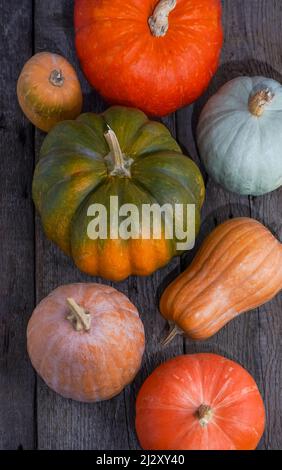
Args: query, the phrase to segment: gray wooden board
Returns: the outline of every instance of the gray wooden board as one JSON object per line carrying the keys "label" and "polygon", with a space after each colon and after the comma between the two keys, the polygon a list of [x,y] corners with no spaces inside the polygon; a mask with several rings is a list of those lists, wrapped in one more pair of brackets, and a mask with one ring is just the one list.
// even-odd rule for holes
{"label": "gray wooden board", "polygon": [[22,0],[11,2],[1,2],[1,15],[0,46],[1,67],[0,78],[1,87],[0,98],[0,185],[1,189],[0,210],[1,243],[0,258],[1,281],[0,286],[0,332],[0,447],[5,449],[30,448],[34,447],[36,425],[34,414],[34,373],[27,358],[25,334],[27,322],[34,305],[34,211],[30,191],[34,160],[34,130],[24,117],[18,106],[16,94],[16,84],[22,65],[32,54],[32,0]]}
{"label": "gray wooden board", "polygon": [[[113,285],[129,296],[139,309],[146,331],[146,351],[141,370],[133,384],[113,400],[93,405],[87,405],[63,399],[51,391],[34,373],[27,358],[25,339],[26,324],[35,304],[60,284],[82,281],[93,282],[93,278],[79,273],[70,260],[45,238],[40,221],[35,215],[31,199],[31,184],[34,162],[37,158],[44,134],[34,130],[19,110],[15,93],[17,77],[24,63],[33,53],[46,50],[60,53],[69,59],[79,72],[85,98],[84,109],[99,112],[107,107],[100,97],[90,88],[79,69],[75,54],[73,39],[73,0],[25,0],[9,2],[0,0],[1,14],[1,41],[0,45],[1,67],[0,123],[1,169],[0,173],[1,203],[0,207],[1,247],[0,261],[1,273],[0,291],[1,295],[0,376],[0,449],[28,448],[51,449],[139,449],[134,427],[136,394],[142,383],[156,365],[173,356],[187,352],[208,351],[222,354],[241,363],[253,374],[263,395],[267,413],[267,428],[260,445],[260,449],[279,449],[282,445],[282,427],[281,418],[282,398],[281,389],[282,381],[281,366],[282,346],[281,295],[265,306],[238,318],[207,342],[197,343],[179,338],[163,350],[159,344],[166,331],[166,324],[158,312],[158,298],[163,285],[171,274],[175,275],[191,261],[196,249],[179,259],[173,260],[167,267],[148,278],[131,277],[127,281]],[[282,82],[282,26],[282,0],[223,0],[225,39],[220,68],[207,92],[195,105],[183,109],[163,120],[184,149],[202,168],[195,143],[195,129],[199,114],[208,97],[226,81],[236,76],[245,74],[270,76]],[[204,175],[207,183],[207,197],[203,212],[203,223],[196,247],[218,223],[231,217],[252,216],[264,222],[282,239],[281,190],[261,198],[244,198],[225,192]]]}

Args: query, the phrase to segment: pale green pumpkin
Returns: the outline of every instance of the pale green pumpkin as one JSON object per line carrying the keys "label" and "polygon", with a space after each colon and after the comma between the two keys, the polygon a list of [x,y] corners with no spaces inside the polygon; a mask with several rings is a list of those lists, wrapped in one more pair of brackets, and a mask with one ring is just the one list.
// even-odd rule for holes
{"label": "pale green pumpkin", "polygon": [[260,196],[274,190],[282,185],[282,86],[274,80],[262,77],[239,77],[227,83],[208,101],[201,114],[197,131],[198,146],[202,160],[210,176],[227,190],[244,195]]}

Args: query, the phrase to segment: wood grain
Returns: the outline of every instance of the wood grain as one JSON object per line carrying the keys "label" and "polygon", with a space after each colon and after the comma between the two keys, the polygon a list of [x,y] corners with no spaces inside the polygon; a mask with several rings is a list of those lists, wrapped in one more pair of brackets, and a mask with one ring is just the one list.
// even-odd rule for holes
{"label": "wood grain", "polygon": [[[128,449],[128,435],[124,393],[120,395],[111,401],[92,405],[87,405],[64,399],[53,393],[39,378],[37,387],[38,393],[37,399],[38,421],[38,449],[102,449]],[[35,15],[35,51],[50,50],[63,55],[79,70],[74,51],[72,18],[73,12],[73,2],[68,0],[51,0],[47,2],[42,1],[36,2]],[[101,279],[94,279],[83,275],[76,269],[71,260],[62,254],[54,245],[47,241],[42,231],[41,223],[37,220],[36,241],[36,257],[37,297],[38,301],[58,285],[74,282],[101,282]],[[80,75],[86,100],[84,110],[101,111],[104,106],[101,100],[90,89],[81,75]],[[42,142],[42,133],[36,133],[36,142],[37,156]]]}
{"label": "wood grain", "polygon": [[[281,82],[282,64],[280,50],[282,32],[278,25],[282,9],[281,2],[273,0],[258,0],[236,2],[227,0],[222,3],[225,34],[225,41],[221,59],[221,66],[206,94],[193,106],[177,112],[178,138],[183,147],[187,149],[197,163],[201,165],[195,142],[196,125],[202,108],[206,101],[225,82],[241,75],[261,75],[271,77]],[[219,353],[242,364],[253,376],[257,382],[265,401],[267,416],[267,428],[259,449],[276,449],[281,447],[282,424],[281,419],[282,403],[281,358],[282,354],[281,331],[282,327],[281,314],[281,293],[276,299],[259,309],[241,316],[229,324],[215,336],[205,343],[196,343],[186,340],[186,352],[190,353],[203,351]],[[244,216],[256,218],[269,227],[282,240],[281,200],[282,194],[281,189],[269,195],[259,198],[240,197],[225,191],[217,185],[205,174],[207,189],[206,201],[203,212],[203,224],[197,246],[214,227],[228,218]],[[183,259],[183,268],[190,262],[196,250]]]}
{"label": "wood grain", "polygon": [[0,283],[0,349],[1,353],[0,364],[0,449],[34,448],[36,424],[34,418],[34,374],[26,354],[26,325],[34,304],[34,211],[30,191],[34,160],[34,151],[33,128],[24,117],[17,103],[16,90],[17,78],[24,63],[32,55],[32,2],[28,0],[1,3],[0,55],[1,59],[0,90],[0,136],[1,140],[0,177],[1,196],[0,213],[1,240],[0,263],[1,278]]}
{"label": "wood grain", "polygon": [[[0,56],[2,61],[1,76],[0,114],[1,156],[0,186],[1,192],[0,220],[2,249],[0,256],[1,278],[0,286],[1,306],[0,416],[0,448],[81,449],[139,449],[134,427],[136,394],[148,374],[161,362],[183,352],[209,351],[221,354],[239,362],[253,374],[264,397],[267,414],[267,428],[260,445],[260,449],[279,449],[282,445],[282,344],[281,295],[265,306],[236,319],[206,343],[196,343],[179,338],[164,350],[159,345],[166,331],[166,325],[158,311],[158,298],[166,283],[190,262],[202,240],[218,224],[231,217],[252,216],[267,224],[282,241],[281,189],[262,198],[239,197],[225,191],[215,184],[204,174],[207,185],[207,197],[203,212],[203,224],[195,249],[149,278],[132,277],[125,282],[113,285],[129,296],[138,308],[145,326],[147,345],[142,368],[133,384],[112,401],[91,405],[86,405],[63,399],[51,391],[33,372],[26,355],[25,336],[26,323],[34,305],[58,285],[78,281],[93,282],[93,279],[78,272],[71,261],[46,239],[42,231],[40,220],[35,216],[31,198],[31,183],[34,159],[37,159],[44,134],[33,130],[18,108],[15,91],[17,77],[24,62],[35,52],[46,51],[58,52],[70,60],[79,72],[85,99],[84,109],[99,112],[107,107],[101,98],[89,87],[80,70],[75,55],[73,40],[73,0],[25,0],[9,2],[0,0],[1,28]],[[282,82],[281,28],[282,0],[222,0],[225,40],[220,67],[207,92],[194,104],[163,120],[181,144],[184,152],[195,160],[204,172],[197,150],[195,139],[195,131],[200,112],[207,99],[226,81],[238,75],[265,75]]]}

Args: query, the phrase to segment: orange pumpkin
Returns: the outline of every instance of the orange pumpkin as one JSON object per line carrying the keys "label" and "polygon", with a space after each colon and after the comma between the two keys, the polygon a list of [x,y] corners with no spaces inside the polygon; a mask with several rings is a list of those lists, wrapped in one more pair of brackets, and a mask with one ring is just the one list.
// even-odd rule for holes
{"label": "orange pumpkin", "polygon": [[137,310],[125,295],[110,287],[99,284],[73,284],[60,287],[54,291],[37,306],[29,322],[27,332],[27,340],[28,352],[33,366],[49,387],[62,396],[84,402],[94,402],[109,399],[121,392],[125,386],[132,381],[140,368],[144,347],[144,329]]}
{"label": "orange pumpkin", "polygon": [[255,220],[247,218],[236,218],[228,221],[217,227],[207,238],[190,266],[167,288],[162,296],[160,304],[160,310],[163,316],[172,323],[176,325],[167,340],[168,341],[179,332],[184,332],[193,339],[205,340],[216,333],[231,320],[240,314],[255,308],[265,303],[274,297],[282,288],[282,245],[265,226]]}
{"label": "orange pumpkin", "polygon": [[168,114],[196,100],[207,87],[218,66],[223,37],[221,22],[221,0],[94,0],[75,0],[75,13],[76,47],[82,68],[88,80],[102,95],[110,103],[139,108],[147,114],[160,116]]}
{"label": "orange pumpkin", "polygon": [[136,429],[141,446],[147,450],[252,450],[256,448],[264,431],[265,419],[264,405],[256,383],[249,373],[237,363],[220,356],[212,354],[193,354],[175,358],[159,366],[144,383],[137,397],[136,410]]}
{"label": "orange pumpkin", "polygon": [[70,119],[76,119],[81,112],[83,102],[81,87],[76,72],[66,59],[57,54],[43,52],[35,55],[26,63],[18,79],[17,88],[18,101],[24,113],[31,122],[37,127],[45,132],[49,132],[58,122]]}

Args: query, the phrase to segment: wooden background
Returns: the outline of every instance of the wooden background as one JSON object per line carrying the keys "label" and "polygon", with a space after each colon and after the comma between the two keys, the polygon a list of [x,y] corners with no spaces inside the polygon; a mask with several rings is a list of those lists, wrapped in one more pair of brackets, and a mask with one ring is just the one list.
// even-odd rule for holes
{"label": "wooden background", "polygon": [[[142,369],[133,384],[112,401],[87,405],[66,400],[52,392],[34,373],[26,353],[26,325],[35,305],[54,288],[62,284],[77,281],[93,281],[93,278],[82,275],[60,251],[44,237],[39,219],[35,216],[31,195],[31,184],[34,166],[44,135],[36,130],[24,117],[18,106],[16,96],[16,81],[23,65],[35,52],[52,51],[65,55],[78,69],[73,42],[73,0],[0,0],[1,26],[0,56],[1,60],[0,127],[1,144],[0,173],[0,242],[0,449],[139,449],[134,429],[134,406],[136,394],[141,384],[155,366],[166,359],[185,352],[207,351],[222,354],[243,364],[255,378],[264,398],[267,414],[266,430],[259,449],[278,449],[282,447],[282,426],[281,419],[282,397],[281,389],[282,381],[282,296],[260,308],[235,320],[209,341],[197,344],[179,337],[169,348],[162,350],[159,343],[165,332],[166,326],[157,309],[157,301],[160,289],[169,274],[182,270],[195,253],[190,253],[183,259],[175,260],[166,268],[149,278],[131,277],[128,281],[114,285],[130,297],[140,310],[147,334],[147,346]],[[195,128],[200,110],[210,94],[229,79],[244,74],[269,76],[282,82],[282,0],[223,0],[223,14],[225,41],[220,68],[207,93],[195,105],[182,110],[164,120],[187,153],[199,163],[194,137]],[[238,197],[225,192],[206,177],[207,197],[203,212],[203,223],[199,242],[219,223],[231,217],[250,216],[258,219],[270,227],[282,241],[282,219],[281,215],[282,189],[261,198]],[[85,110],[102,111],[106,106],[87,84],[80,72],[85,98]]]}

